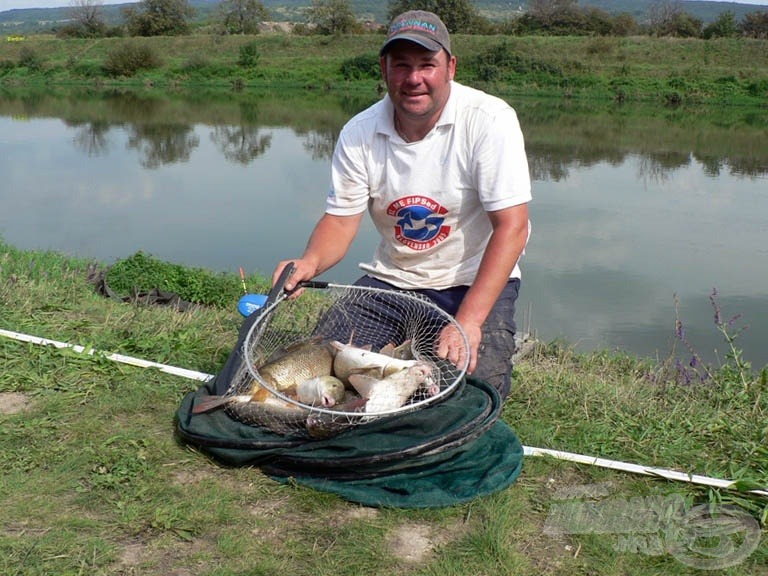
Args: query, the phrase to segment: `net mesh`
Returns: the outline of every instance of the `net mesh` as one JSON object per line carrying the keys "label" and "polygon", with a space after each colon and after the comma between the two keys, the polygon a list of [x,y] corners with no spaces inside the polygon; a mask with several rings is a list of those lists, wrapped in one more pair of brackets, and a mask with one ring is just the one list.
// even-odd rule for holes
{"label": "net mesh", "polygon": [[[226,408],[231,416],[247,424],[264,426],[279,434],[301,434],[316,437],[328,437],[357,424],[422,408],[449,396],[464,378],[467,365],[457,366],[435,355],[438,336],[447,325],[453,325],[463,340],[464,350],[469,349],[466,336],[453,318],[426,298],[414,293],[363,287],[330,285],[323,289],[308,289],[298,298],[280,300],[264,309],[247,334],[242,350],[245,361],[237,371],[226,394],[231,399]],[[333,391],[333,400],[326,401],[328,389]]]}

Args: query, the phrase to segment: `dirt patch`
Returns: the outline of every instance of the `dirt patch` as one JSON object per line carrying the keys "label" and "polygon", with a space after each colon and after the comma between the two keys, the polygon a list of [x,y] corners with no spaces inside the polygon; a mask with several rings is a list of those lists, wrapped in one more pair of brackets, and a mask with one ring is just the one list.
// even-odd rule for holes
{"label": "dirt patch", "polygon": [[218,476],[212,470],[204,469],[195,469],[193,470],[180,470],[174,473],[171,480],[176,484],[184,486],[192,484],[198,484],[206,481],[210,481]]}
{"label": "dirt patch", "polygon": [[120,559],[116,569],[116,574],[123,576],[146,574],[162,574],[166,576],[193,576],[196,572],[182,565],[189,565],[189,558],[202,552],[213,552],[213,546],[202,539],[182,542],[178,540],[169,540],[162,537],[156,540],[138,540],[124,544]]}
{"label": "dirt patch", "polygon": [[30,407],[31,403],[30,397],[28,395],[20,393],[0,393],[0,414],[15,414],[26,410]]}
{"label": "dirt patch", "polygon": [[392,530],[387,537],[387,542],[392,556],[404,562],[411,564],[419,564],[428,560],[438,548],[449,542],[458,538],[461,531],[458,527],[434,527],[424,523],[406,523]]}

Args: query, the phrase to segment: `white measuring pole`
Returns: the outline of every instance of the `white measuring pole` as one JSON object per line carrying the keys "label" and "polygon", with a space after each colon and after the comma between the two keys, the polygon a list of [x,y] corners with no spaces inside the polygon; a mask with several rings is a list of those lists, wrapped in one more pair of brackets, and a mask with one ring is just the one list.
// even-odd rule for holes
{"label": "white measuring pole", "polygon": [[[550,449],[523,446],[524,454],[528,456],[547,456],[562,460],[637,474],[660,477],[665,479],[730,490],[736,490],[733,481],[686,473],[668,469],[646,466],[630,463]],[[754,489],[745,492],[759,496],[768,497],[768,490]]]}
{"label": "white measuring pole", "polygon": [[[665,479],[730,490],[745,491],[736,489],[733,481],[685,473],[669,469],[653,467],[550,449],[523,446],[525,456],[547,456],[566,461],[637,474],[660,477]],[[189,379],[206,382],[212,379],[214,375],[194,371],[114,353],[107,353],[67,343],[0,329],[0,335],[19,341],[42,345],[48,345],[90,355],[99,354],[110,360],[143,368],[154,368],[166,373]],[[768,489],[753,489],[745,492],[756,496],[768,497]]]}
{"label": "white measuring pole", "polygon": [[160,363],[153,362],[120,354],[101,352],[94,349],[62,342],[6,330],[0,329],[0,335],[19,341],[41,345],[49,345],[61,349],[69,349],[78,353],[90,355],[101,355],[105,358],[117,362],[144,368],[154,368],[166,373],[186,378],[205,382],[213,378],[213,375],[176,367]]}

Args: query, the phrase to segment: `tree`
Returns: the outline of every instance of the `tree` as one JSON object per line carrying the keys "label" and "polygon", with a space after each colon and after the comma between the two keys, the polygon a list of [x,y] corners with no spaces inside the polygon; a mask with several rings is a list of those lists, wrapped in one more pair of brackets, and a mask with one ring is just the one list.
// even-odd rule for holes
{"label": "tree", "polygon": [[768,36],[768,11],[756,11],[745,15],[740,25],[740,29],[743,35],[749,37],[766,39]]}
{"label": "tree", "polygon": [[106,25],[103,20],[101,12],[102,6],[102,0],[73,0],[71,4],[70,13],[73,29],[79,37],[99,37],[105,35],[106,29]]}
{"label": "tree", "polygon": [[725,12],[720,13],[716,21],[710,24],[704,28],[703,33],[704,38],[725,37],[734,37],[740,34],[737,20],[733,11],[730,10]]}
{"label": "tree", "polygon": [[411,10],[425,10],[433,12],[439,16],[450,33],[471,33],[483,31],[488,28],[488,23],[478,12],[472,3],[467,0],[390,0],[388,8],[388,17],[390,21],[400,13]]}
{"label": "tree", "polygon": [[126,21],[129,34],[137,36],[181,35],[189,32],[189,25],[188,20],[194,15],[194,11],[189,5],[187,0],[141,0],[138,11],[131,5],[123,9],[123,15]]}
{"label": "tree", "polygon": [[352,31],[356,25],[356,19],[348,0],[312,0],[312,6],[309,10],[310,22],[315,24],[317,32],[321,34],[332,35],[344,34]]}
{"label": "tree", "polygon": [[570,13],[578,11],[577,0],[530,0],[528,8],[528,14],[546,25],[547,25],[557,18],[562,18],[562,14]]}
{"label": "tree", "polygon": [[554,35],[609,35],[629,25],[628,22],[613,18],[604,10],[593,7],[580,8],[575,0],[532,0],[527,13],[520,18],[517,27],[518,33],[544,33]]}
{"label": "tree", "polygon": [[224,0],[219,7],[221,22],[224,29],[227,33],[234,34],[254,34],[259,32],[259,24],[269,19],[269,12],[266,8],[261,0]]}
{"label": "tree", "polygon": [[702,21],[683,11],[681,0],[662,0],[652,4],[649,11],[650,29],[651,34],[658,36],[693,37],[697,37],[701,35],[703,22]]}

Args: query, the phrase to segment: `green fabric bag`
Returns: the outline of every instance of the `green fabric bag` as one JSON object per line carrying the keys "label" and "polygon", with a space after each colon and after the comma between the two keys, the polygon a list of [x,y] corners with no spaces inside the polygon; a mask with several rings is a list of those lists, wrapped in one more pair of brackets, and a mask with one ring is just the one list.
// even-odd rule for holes
{"label": "green fabric bag", "polygon": [[282,436],[262,427],[247,425],[229,417],[224,410],[193,415],[191,411],[196,402],[214,392],[214,385],[209,383],[184,397],[177,413],[177,432],[183,440],[225,464],[258,466],[277,481],[292,482],[335,494],[350,501],[376,507],[428,508],[454,505],[506,488],[514,482],[523,467],[523,448],[517,436],[506,423],[498,419],[502,403],[496,390],[485,382],[470,377],[445,401],[409,413],[379,419],[350,428],[328,439],[311,439],[302,434]]}

